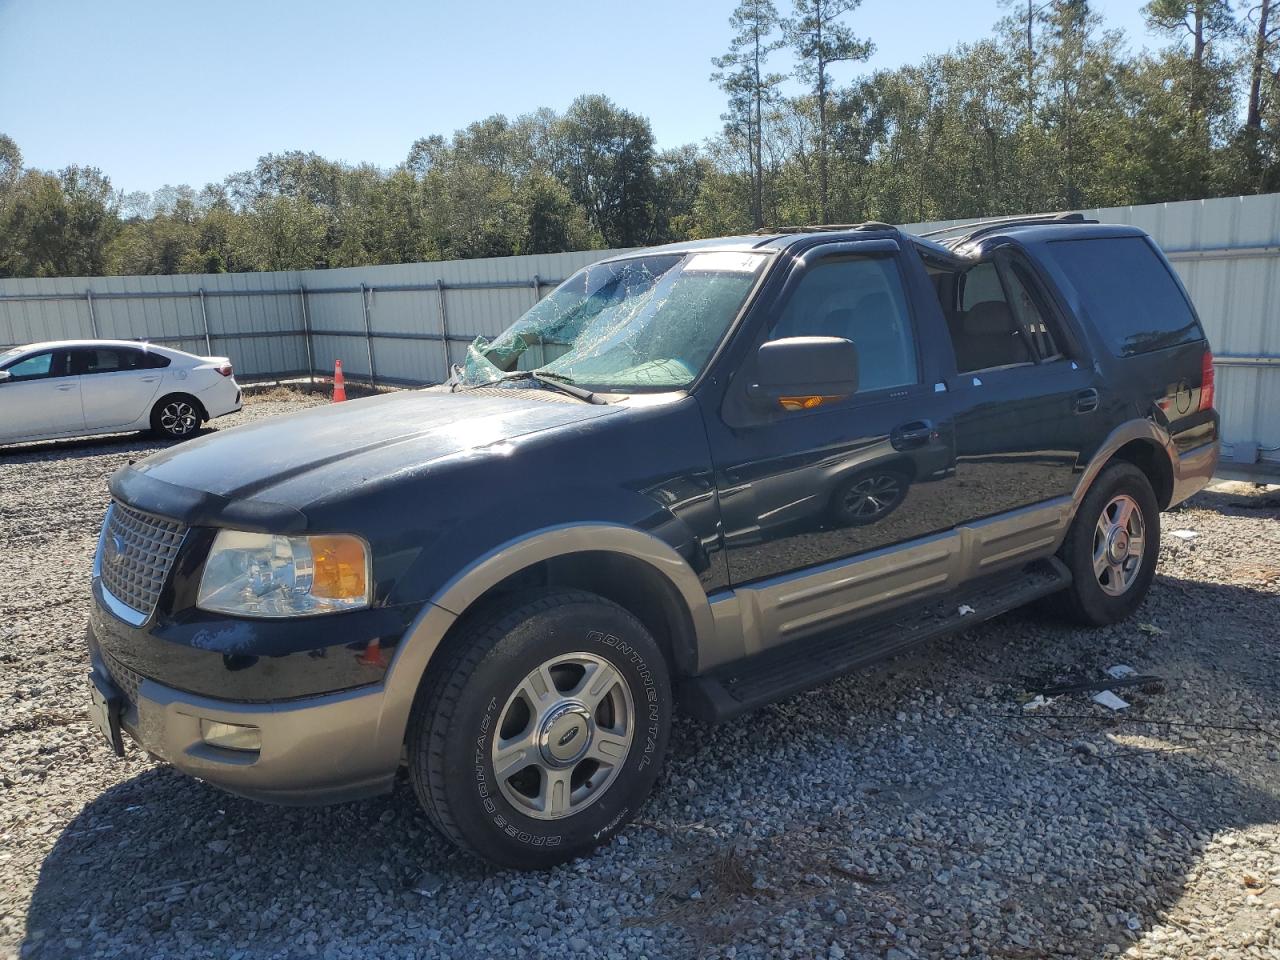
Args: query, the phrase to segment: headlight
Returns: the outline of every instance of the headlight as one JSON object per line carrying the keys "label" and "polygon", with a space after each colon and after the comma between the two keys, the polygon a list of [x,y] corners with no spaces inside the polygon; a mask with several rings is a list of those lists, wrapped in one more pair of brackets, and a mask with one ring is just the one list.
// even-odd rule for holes
{"label": "headlight", "polygon": [[203,610],[255,617],[297,617],[357,609],[369,606],[372,590],[369,555],[365,543],[357,537],[342,535],[293,537],[221,529],[216,537],[204,568],[196,605]]}

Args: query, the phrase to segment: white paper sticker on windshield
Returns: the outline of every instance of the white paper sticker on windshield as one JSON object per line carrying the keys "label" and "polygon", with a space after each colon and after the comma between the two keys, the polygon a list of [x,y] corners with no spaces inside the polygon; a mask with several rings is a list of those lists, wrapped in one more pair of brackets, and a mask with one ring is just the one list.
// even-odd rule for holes
{"label": "white paper sticker on windshield", "polygon": [[757,254],[728,251],[694,253],[688,260],[683,268],[684,272],[728,272],[747,273],[754,272],[761,262],[761,257]]}

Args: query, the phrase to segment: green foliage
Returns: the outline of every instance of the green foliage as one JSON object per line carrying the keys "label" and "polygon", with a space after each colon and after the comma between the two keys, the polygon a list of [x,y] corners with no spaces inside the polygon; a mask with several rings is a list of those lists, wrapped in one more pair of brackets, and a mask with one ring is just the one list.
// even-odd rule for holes
{"label": "green foliage", "polygon": [[[251,168],[197,190],[183,184],[121,196],[97,169],[72,166],[56,174],[25,167],[17,143],[0,133],[0,277],[122,273],[187,273],[328,267],[631,246],[746,232],[765,224],[884,220],[897,223],[1280,190],[1280,0],[1152,0],[1143,9],[1150,25],[1169,39],[1163,50],[1130,54],[1122,34],[1106,31],[1087,0],[1005,0],[1007,13],[989,38],[895,69],[841,78],[831,67],[867,58],[873,44],[853,32],[859,0],[793,0],[784,20],[772,0],[738,0],[728,20],[733,34],[711,77],[727,97],[721,133],[703,144],[658,151],[648,120],[598,95],[580,96],[562,115],[546,109],[513,118],[495,114],[448,135],[422,136],[394,170],[342,163],[299,150],[264,156]],[[802,94],[784,96],[782,75],[768,70],[770,56],[790,46]]]}

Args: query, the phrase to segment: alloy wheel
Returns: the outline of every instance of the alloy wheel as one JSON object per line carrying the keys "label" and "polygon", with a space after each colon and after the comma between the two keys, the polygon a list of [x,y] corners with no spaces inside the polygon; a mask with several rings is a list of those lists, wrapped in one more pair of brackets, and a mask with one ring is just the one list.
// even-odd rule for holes
{"label": "alloy wheel", "polygon": [[1111,499],[1102,511],[1095,528],[1093,540],[1093,570],[1103,591],[1111,596],[1121,596],[1132,586],[1142,566],[1146,543],[1146,526],[1141,510],[1135,500],[1126,494],[1120,494]]}
{"label": "alloy wheel", "polygon": [[491,761],[503,796],[519,810],[532,818],[552,820],[575,814],[601,797],[619,774],[632,742],[635,726],[634,705],[630,689],[619,671],[602,657],[584,652],[558,656],[543,663],[519,683],[503,708],[491,748]]}
{"label": "alloy wheel", "polygon": [[184,436],[194,431],[199,426],[199,417],[192,405],[184,401],[171,401],[161,410],[160,421],[161,427],[169,434],[175,436]]}

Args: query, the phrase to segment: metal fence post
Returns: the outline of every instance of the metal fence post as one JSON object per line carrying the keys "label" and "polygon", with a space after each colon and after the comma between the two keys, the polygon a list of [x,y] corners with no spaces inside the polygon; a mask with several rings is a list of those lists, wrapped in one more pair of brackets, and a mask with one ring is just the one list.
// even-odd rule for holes
{"label": "metal fence post", "polygon": [[86,288],[86,296],[92,335],[95,339],[99,338],[99,334],[93,302],[92,291]]}
{"label": "metal fence post", "polygon": [[447,319],[445,291],[442,279],[438,278],[435,283],[438,300],[444,358],[445,380],[449,377],[451,370],[451,363],[450,344]]}
{"label": "metal fence post", "polygon": [[199,296],[205,342],[207,353],[212,355],[211,339],[204,292],[203,288],[199,288],[198,292]]}
{"label": "metal fence post", "polygon": [[299,288],[301,303],[305,345],[306,349],[309,380],[314,387],[316,374],[314,360],[313,336],[309,318],[306,289],[304,284],[300,284]]}
{"label": "metal fence post", "polygon": [[371,387],[376,384],[376,374],[374,362],[374,354],[372,344],[372,335],[369,298],[368,300],[369,289],[362,281],[360,285],[364,312],[364,319]]}

